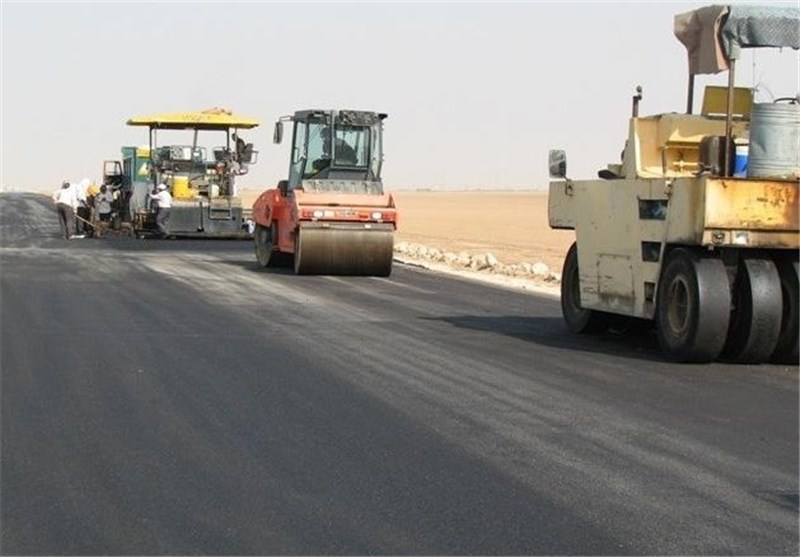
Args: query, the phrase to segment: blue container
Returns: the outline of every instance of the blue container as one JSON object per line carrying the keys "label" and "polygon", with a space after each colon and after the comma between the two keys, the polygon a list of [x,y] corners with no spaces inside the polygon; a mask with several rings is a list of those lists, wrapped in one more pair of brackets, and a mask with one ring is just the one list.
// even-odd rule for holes
{"label": "blue container", "polygon": [[746,177],[747,173],[749,149],[748,145],[737,145],[735,148],[734,169],[733,173],[734,177]]}

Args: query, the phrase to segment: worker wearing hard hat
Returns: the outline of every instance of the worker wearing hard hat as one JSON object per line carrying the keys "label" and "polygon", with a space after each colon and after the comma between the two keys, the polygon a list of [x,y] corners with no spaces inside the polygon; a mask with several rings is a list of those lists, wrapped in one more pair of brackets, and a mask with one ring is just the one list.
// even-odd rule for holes
{"label": "worker wearing hard hat", "polygon": [[172,196],[170,195],[168,187],[163,180],[157,187],[155,193],[149,194],[150,199],[157,203],[156,224],[161,238],[166,238],[168,235],[168,226],[172,202]]}

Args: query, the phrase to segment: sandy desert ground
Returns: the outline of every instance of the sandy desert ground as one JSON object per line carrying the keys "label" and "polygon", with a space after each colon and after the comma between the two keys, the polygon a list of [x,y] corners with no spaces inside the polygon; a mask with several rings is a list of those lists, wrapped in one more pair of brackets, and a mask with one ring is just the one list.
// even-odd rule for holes
{"label": "sandy desert ground", "polygon": [[[434,269],[455,272],[462,275],[491,280],[501,284],[552,291],[557,288],[564,256],[575,237],[573,232],[549,229],[547,214],[547,191],[434,191],[391,191],[399,212],[399,224],[395,243],[396,259]],[[260,192],[254,191],[241,192],[245,206],[250,206]]]}
{"label": "sandy desert ground", "polygon": [[553,271],[560,272],[564,256],[574,238],[574,232],[549,229],[547,214],[547,192],[493,192],[487,191],[465,192],[401,191],[392,194],[401,213],[397,241],[417,243],[453,252],[465,251],[473,255],[493,254],[500,262],[509,264],[532,263],[544,263]]}

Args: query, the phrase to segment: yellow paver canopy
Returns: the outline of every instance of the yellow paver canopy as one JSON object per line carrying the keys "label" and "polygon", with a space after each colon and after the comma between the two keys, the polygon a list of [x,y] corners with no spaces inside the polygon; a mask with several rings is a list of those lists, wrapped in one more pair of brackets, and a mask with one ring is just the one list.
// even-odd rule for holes
{"label": "yellow paver canopy", "polygon": [[197,112],[163,113],[132,118],[127,121],[127,125],[134,126],[145,126],[162,129],[190,129],[213,130],[223,130],[231,128],[249,129],[259,126],[260,122],[255,119],[233,114],[232,110],[217,107]]}

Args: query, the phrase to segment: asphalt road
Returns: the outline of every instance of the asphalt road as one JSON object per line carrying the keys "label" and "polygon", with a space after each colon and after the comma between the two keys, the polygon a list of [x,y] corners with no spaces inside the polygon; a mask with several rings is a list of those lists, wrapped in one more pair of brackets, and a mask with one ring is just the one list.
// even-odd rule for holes
{"label": "asphalt road", "polygon": [[615,554],[798,554],[798,369],[774,366],[676,365],[662,361],[652,332],[579,338],[566,332],[557,300],[483,285],[398,265],[390,278],[296,277],[287,271],[258,270],[248,241],[60,240],[55,211],[45,198],[22,194],[0,195],[0,242],[2,406],[1,533],[2,554]]}

